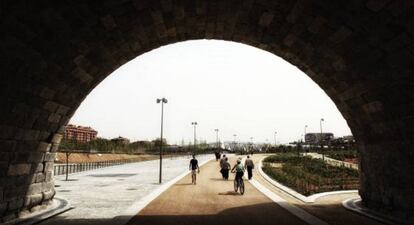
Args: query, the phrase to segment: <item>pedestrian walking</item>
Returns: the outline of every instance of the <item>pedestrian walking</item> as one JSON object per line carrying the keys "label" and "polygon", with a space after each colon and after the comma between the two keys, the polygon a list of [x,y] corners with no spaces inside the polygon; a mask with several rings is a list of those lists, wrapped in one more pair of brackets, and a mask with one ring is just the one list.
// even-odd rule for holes
{"label": "pedestrian walking", "polygon": [[252,159],[250,159],[250,156],[247,156],[247,159],[245,161],[245,168],[247,169],[248,175],[248,179],[251,180],[252,176],[253,176],[252,171],[254,168],[254,164]]}
{"label": "pedestrian walking", "polygon": [[224,180],[223,166],[225,162],[226,157],[223,153],[223,157],[221,158],[219,163],[220,167],[220,172],[222,175],[222,176]]}
{"label": "pedestrian walking", "polygon": [[223,178],[226,180],[228,180],[229,176],[229,171],[231,167],[230,162],[229,164],[228,159],[226,156],[224,159],[222,170]]}
{"label": "pedestrian walking", "polygon": [[198,161],[195,157],[195,155],[192,156],[194,157],[190,160],[189,169],[191,170],[192,180],[192,184],[196,184],[196,174],[200,172],[199,165],[198,166]]}

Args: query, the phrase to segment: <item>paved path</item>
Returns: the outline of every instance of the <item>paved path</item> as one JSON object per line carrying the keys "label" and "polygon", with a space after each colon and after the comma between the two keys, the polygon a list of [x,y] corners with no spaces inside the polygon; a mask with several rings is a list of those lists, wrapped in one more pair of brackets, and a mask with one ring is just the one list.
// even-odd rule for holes
{"label": "paved path", "polygon": [[[159,164],[158,160],[147,161],[121,165],[98,169],[69,175],[70,181],[64,181],[64,176],[56,176],[55,181],[57,197],[62,197],[68,200],[71,205],[76,208],[41,223],[43,225],[53,225],[92,224],[96,225],[113,224],[121,224],[128,221],[129,217],[124,214],[127,209],[136,202],[149,194],[160,186],[158,183]],[[163,184],[188,170],[189,156],[163,160]],[[199,156],[199,161],[203,162],[214,158],[213,154],[208,156]]]}
{"label": "paved path", "polygon": [[[292,214],[265,196],[254,187],[250,183],[246,181],[246,193],[242,196],[233,192],[233,180],[223,181],[220,176],[217,162],[213,161],[202,167],[202,171],[198,176],[198,180],[197,185],[192,185],[190,176],[186,176],[144,208],[139,214],[129,221],[128,225],[150,225],[154,224],[161,225],[165,224],[194,225],[205,225],[209,224],[216,225],[239,225],[248,224],[255,225],[278,224],[295,225],[308,224]],[[301,203],[271,186],[269,183],[262,179],[258,173],[254,173],[255,180],[285,200],[294,207],[299,208],[330,225],[345,225],[356,224],[379,225],[377,222],[354,213],[345,210],[341,205],[341,200],[348,197],[347,195],[332,197],[322,198],[315,204],[309,205]],[[264,156],[255,156],[254,159],[257,160]],[[234,165],[234,157],[231,164]]]}
{"label": "paved path", "polygon": [[[246,191],[244,196],[235,193],[233,189],[233,180],[223,181],[219,172],[218,163],[214,161],[203,166],[201,172],[198,176],[197,185],[192,185],[190,176],[186,176],[152,202],[127,224],[142,225],[161,225],[165,224],[174,225],[217,225],[224,224],[231,225],[235,224],[240,225],[278,224],[297,225],[306,224],[270,200],[246,181]],[[232,173],[231,177],[235,176]]]}

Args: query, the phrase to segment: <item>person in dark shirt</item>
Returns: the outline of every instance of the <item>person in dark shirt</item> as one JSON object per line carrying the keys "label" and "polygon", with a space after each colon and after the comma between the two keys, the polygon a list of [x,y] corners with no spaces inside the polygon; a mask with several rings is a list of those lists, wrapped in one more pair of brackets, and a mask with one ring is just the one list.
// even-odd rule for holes
{"label": "person in dark shirt", "polygon": [[189,169],[191,170],[192,178],[192,184],[196,184],[196,174],[200,172],[199,165],[198,166],[198,161],[195,157],[195,155],[192,156],[194,157],[190,160]]}

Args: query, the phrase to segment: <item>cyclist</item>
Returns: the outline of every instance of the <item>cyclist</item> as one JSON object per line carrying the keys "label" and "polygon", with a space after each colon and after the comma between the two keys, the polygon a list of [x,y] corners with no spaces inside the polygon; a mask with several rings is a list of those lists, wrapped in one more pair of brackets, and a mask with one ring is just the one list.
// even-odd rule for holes
{"label": "cyclist", "polygon": [[238,159],[237,162],[237,164],[235,164],[231,171],[232,173],[236,172],[235,179],[236,180],[242,179],[242,178],[244,174],[245,169],[242,163],[241,164],[241,159]]}
{"label": "cyclist", "polygon": [[199,173],[200,171],[198,163],[198,161],[195,157],[195,155],[192,156],[194,157],[190,160],[189,169],[191,170],[192,178],[192,184],[196,184],[196,176],[197,172]]}

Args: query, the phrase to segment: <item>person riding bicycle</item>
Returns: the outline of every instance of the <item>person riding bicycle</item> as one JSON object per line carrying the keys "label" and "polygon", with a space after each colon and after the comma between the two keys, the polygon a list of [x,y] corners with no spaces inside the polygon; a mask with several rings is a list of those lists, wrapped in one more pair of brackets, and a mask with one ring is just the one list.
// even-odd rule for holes
{"label": "person riding bicycle", "polygon": [[237,164],[235,164],[231,171],[232,173],[236,172],[235,179],[235,180],[242,179],[242,178],[244,174],[245,169],[242,163],[241,164],[241,159],[238,159],[237,162]]}

